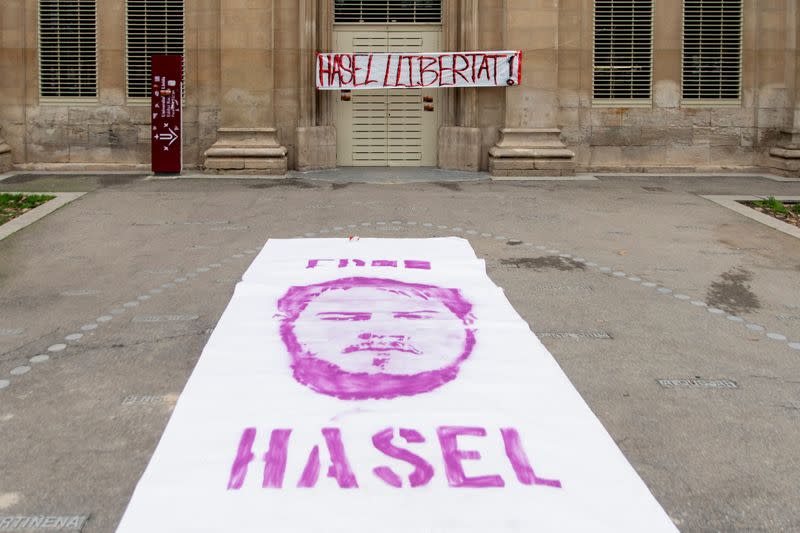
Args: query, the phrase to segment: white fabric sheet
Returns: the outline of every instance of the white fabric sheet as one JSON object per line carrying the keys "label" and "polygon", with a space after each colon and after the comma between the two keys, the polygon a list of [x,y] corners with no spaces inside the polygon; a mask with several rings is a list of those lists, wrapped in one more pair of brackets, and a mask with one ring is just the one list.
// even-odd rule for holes
{"label": "white fabric sheet", "polygon": [[488,276],[466,240],[452,239],[328,239],[270,240],[243,277],[201,356],[159,444],[134,494],[117,532],[380,532],[511,531],[674,532],[673,524],[551,356]]}

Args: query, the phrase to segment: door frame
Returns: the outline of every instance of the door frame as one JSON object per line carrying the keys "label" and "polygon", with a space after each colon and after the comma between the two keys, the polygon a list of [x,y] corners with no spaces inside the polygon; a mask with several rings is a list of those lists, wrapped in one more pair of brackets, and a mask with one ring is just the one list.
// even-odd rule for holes
{"label": "door frame", "polygon": [[[387,34],[391,32],[417,34],[434,34],[439,44],[440,49],[443,37],[441,24],[336,24],[332,36],[335,44],[338,32],[347,33],[356,33],[360,32],[369,33]],[[439,130],[443,125],[443,114],[444,93],[448,89],[419,89],[411,88],[404,91],[413,93],[420,92],[435,93],[435,113],[433,131],[423,129],[421,140],[424,146],[431,143],[425,143],[427,130],[427,138],[433,137],[433,155],[433,163],[417,165],[412,162],[404,163],[397,159],[394,164],[389,156],[390,149],[387,145],[387,157],[386,168],[399,167],[410,167],[429,168],[438,166],[438,144]],[[341,94],[339,90],[323,91],[329,94],[333,127],[337,125],[336,117],[337,101]],[[337,128],[337,166],[343,166],[339,157],[339,150],[345,148],[338,134]],[[391,101],[387,99],[387,128],[389,128],[391,105]],[[393,89],[381,89],[391,95]],[[421,114],[426,115],[426,111]],[[387,134],[391,133],[387,129]],[[341,104],[338,105],[341,110]]]}
{"label": "door frame", "polygon": [[[441,46],[444,51],[475,50],[478,46],[478,0],[442,0],[442,23],[433,25],[441,28]],[[311,22],[304,16],[299,17],[298,35],[301,42],[310,49],[321,52],[332,52],[334,25],[334,0],[298,0],[300,10],[309,16]],[[336,91],[318,91],[314,88],[314,60],[309,60],[306,66],[301,68],[301,79],[310,90],[301,103],[302,121],[308,125],[325,126],[333,126],[333,104]],[[465,89],[438,89],[442,92],[439,104],[440,110],[440,126],[475,126],[476,119],[477,97],[476,88]],[[335,26],[365,26],[358,24],[338,24]],[[404,26],[401,24],[389,24],[388,26]]]}

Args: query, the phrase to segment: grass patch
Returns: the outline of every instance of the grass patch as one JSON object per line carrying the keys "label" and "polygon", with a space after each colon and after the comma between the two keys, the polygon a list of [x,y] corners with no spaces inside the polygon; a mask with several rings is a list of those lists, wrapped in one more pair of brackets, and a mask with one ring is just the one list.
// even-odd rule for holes
{"label": "grass patch", "polygon": [[749,207],[787,223],[800,227],[800,203],[785,203],[771,196],[765,199],[747,202],[742,202]]}
{"label": "grass patch", "polygon": [[28,211],[37,207],[55,198],[55,196],[38,194],[20,194],[0,193],[0,225],[1,225],[21,215]]}
{"label": "grass patch", "polygon": [[774,197],[769,197],[768,199],[755,201],[754,200],[753,205],[764,209],[769,210],[777,214],[785,215],[789,213],[789,210],[785,204],[779,200]]}

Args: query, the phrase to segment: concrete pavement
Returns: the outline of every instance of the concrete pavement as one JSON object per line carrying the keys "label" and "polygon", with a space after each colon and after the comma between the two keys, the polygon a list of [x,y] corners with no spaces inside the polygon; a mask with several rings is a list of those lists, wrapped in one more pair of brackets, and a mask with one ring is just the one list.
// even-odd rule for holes
{"label": "concrete pavement", "polygon": [[83,532],[113,531],[169,417],[171,409],[238,280],[260,246],[270,237],[382,236],[409,237],[456,235],[468,238],[514,306],[538,334],[679,528],[684,531],[790,531],[800,529],[800,463],[796,445],[800,436],[800,241],[706,200],[701,195],[798,195],[800,184],[745,176],[710,177],[601,176],[595,181],[516,182],[458,181],[447,175],[433,182],[391,184],[357,183],[342,174],[286,180],[145,180],[143,175],[13,177],[0,182],[0,190],[82,190],[90,193],[0,242],[0,386],[0,516],[86,517]]}

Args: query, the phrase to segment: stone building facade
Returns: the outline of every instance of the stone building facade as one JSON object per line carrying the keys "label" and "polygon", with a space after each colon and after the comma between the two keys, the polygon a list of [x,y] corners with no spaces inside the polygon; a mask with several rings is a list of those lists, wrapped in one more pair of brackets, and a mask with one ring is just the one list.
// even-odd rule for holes
{"label": "stone building facade", "polygon": [[[434,163],[443,169],[488,170],[497,178],[588,171],[695,171],[763,169],[796,174],[800,168],[800,9],[796,0],[741,0],[740,79],[736,97],[718,101],[687,100],[682,83],[687,76],[685,37],[685,0],[652,0],[649,94],[644,99],[600,99],[593,88],[597,71],[598,6],[603,0],[442,0],[440,20],[336,21],[343,0],[182,0],[185,61],[184,168],[283,174],[288,169],[330,168],[342,162],[341,144],[354,133],[342,126],[340,92],[314,89],[314,52],[334,50],[342,31],[384,33],[400,37],[422,30],[436,32],[439,50],[523,50],[523,77],[519,87],[442,89],[437,94]],[[150,159],[150,110],[146,101],[130,97],[126,8],[135,0],[96,0],[96,94],[87,98],[55,98],[42,95],[40,0],[3,0],[0,4],[0,166],[24,169],[107,169],[148,168]],[[614,10],[614,0],[606,0],[604,9]],[[389,114],[392,101],[379,105]],[[414,156],[398,164],[415,165]],[[396,2],[402,9],[415,1]],[[399,163],[390,156],[384,164]]]}

